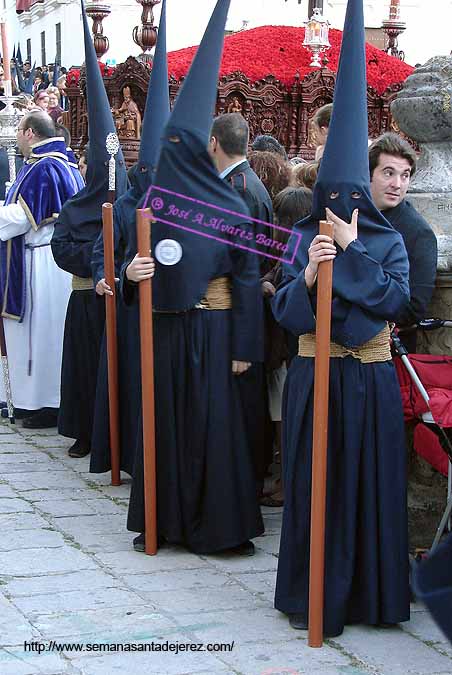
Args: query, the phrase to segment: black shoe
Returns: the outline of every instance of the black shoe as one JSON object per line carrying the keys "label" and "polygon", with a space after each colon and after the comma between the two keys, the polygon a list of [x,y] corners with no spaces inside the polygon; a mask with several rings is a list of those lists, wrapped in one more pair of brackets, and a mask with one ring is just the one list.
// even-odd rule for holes
{"label": "black shoe", "polygon": [[23,427],[27,429],[43,429],[56,427],[58,418],[58,409],[52,408],[43,408],[23,419]]}
{"label": "black shoe", "polygon": [[[133,547],[135,551],[140,552],[145,552],[145,533],[143,532],[133,539]],[[159,536],[157,539],[157,547],[160,548],[165,544],[165,538]]]}
{"label": "black shoe", "polygon": [[308,630],[308,623],[304,619],[303,615],[298,613],[292,613],[288,615],[289,621],[291,627],[297,630]]}
{"label": "black shoe", "polygon": [[246,541],[246,542],[234,547],[227,550],[227,553],[235,554],[241,556],[253,556],[255,553],[255,548],[254,544],[250,541]]}
{"label": "black shoe", "polygon": [[145,533],[143,532],[133,539],[133,547],[135,551],[140,552],[145,552]]}
{"label": "black shoe", "polygon": [[[22,420],[33,415],[35,413],[33,412],[38,412],[40,411],[32,411],[19,408],[14,408],[14,418],[17,420]],[[2,417],[7,417],[8,415],[7,407],[0,404],[2,407]]]}
{"label": "black shoe", "polygon": [[389,623],[381,622],[375,626],[376,628],[385,629],[390,629],[397,628],[399,624],[395,623]]}
{"label": "black shoe", "polygon": [[[308,623],[304,620],[304,616],[299,613],[292,613],[288,614],[289,622],[291,627],[297,630],[308,630]],[[323,638],[332,638],[337,637],[342,634],[342,630],[338,632],[329,632],[325,631],[323,634]]]}
{"label": "black shoe", "polygon": [[90,444],[85,441],[77,440],[73,444],[68,451],[68,455],[72,458],[82,458],[88,455],[91,451]]}

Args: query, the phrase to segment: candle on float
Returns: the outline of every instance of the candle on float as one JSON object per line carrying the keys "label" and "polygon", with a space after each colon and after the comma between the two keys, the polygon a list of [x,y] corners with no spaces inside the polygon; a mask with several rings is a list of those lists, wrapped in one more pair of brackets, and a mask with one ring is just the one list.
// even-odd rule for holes
{"label": "candle on float", "polygon": [[9,55],[6,33],[6,25],[3,21],[0,24],[1,31],[2,53],[3,57],[4,85],[4,91],[5,95],[11,95],[11,75]]}
{"label": "candle on float", "polygon": [[4,80],[11,80],[11,76],[9,54],[6,33],[6,26],[4,22],[0,23],[1,32],[2,50],[3,60]]}
{"label": "candle on float", "polygon": [[391,0],[390,9],[390,20],[398,20],[400,17],[400,0]]}

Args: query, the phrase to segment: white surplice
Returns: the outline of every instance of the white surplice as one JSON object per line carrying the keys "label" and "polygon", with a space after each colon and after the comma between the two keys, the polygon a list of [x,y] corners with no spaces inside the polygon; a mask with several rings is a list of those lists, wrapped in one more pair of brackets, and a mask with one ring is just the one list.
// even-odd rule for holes
{"label": "white surplice", "polygon": [[[8,355],[13,403],[16,408],[35,410],[45,407],[58,408],[60,403],[60,382],[64,326],[67,306],[71,290],[71,275],[58,268],[53,258],[50,243],[54,228],[53,224],[43,226],[38,231],[33,230],[22,208],[18,203],[0,207],[0,239],[5,241],[21,234],[25,234],[26,252],[26,271],[27,289],[25,314],[22,322],[3,318]],[[0,399],[5,400],[3,377],[0,373]],[[31,359],[31,371],[29,374],[29,363]],[[27,246],[36,247],[32,250]]]}

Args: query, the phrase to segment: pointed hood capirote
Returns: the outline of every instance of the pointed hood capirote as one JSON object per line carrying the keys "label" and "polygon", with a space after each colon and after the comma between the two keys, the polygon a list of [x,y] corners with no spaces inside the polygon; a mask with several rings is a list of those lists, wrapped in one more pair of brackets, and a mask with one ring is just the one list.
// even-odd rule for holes
{"label": "pointed hood capirote", "polygon": [[34,64],[32,69],[25,84],[25,88],[24,92],[31,95],[33,94],[33,87],[35,80],[36,71],[35,64]]}
{"label": "pointed hood capirote", "polygon": [[[89,147],[87,159],[87,167],[86,185],[81,191],[65,204],[57,221],[69,223],[72,236],[78,241],[90,241],[98,236],[102,228],[102,204],[108,201],[109,193],[109,170],[108,165],[110,157],[106,147],[106,137],[112,133],[117,134],[109,102],[103,81],[87,21],[83,0],[81,4],[84,33],[86,80],[86,93],[88,116],[88,125]],[[127,189],[127,172],[121,148],[116,156],[115,164],[116,168],[116,197],[121,196]]]}
{"label": "pointed hood capirote", "polygon": [[142,127],[140,148],[138,161],[129,172],[130,186],[126,193],[114,203],[114,219],[115,227],[122,231],[122,237],[128,241],[127,253],[136,254],[136,209],[152,183],[154,178],[161,146],[162,135],[170,113],[170,109],[166,41],[166,0],[163,0],[158,32],[158,37],[148,90]]}
{"label": "pointed hood capirote", "polygon": [[[89,152],[87,174],[87,188],[93,193],[103,189],[108,190],[108,163],[110,156],[106,147],[106,139],[109,133],[116,133],[116,129],[107,95],[103,81],[88,24],[87,17],[83,0],[81,0],[82,18],[84,35],[86,82],[86,92],[88,115]],[[116,191],[118,195],[122,194],[126,188],[127,180],[125,164],[121,148],[116,156]]]}
{"label": "pointed hood capirote", "polygon": [[198,138],[203,147],[207,147],[217,97],[218,77],[224,42],[224,33],[229,8],[230,0],[218,0],[215,8],[185,80],[174,105],[170,122],[171,126],[188,131]]}
{"label": "pointed hood capirote", "polygon": [[148,90],[142,127],[140,148],[138,162],[135,172],[135,178],[137,187],[143,194],[151,184],[157,165],[163,131],[170,115],[170,109],[166,33],[166,0],[163,0],[158,31],[158,37]]}
{"label": "pointed hood capirote", "polygon": [[[368,149],[368,123],[364,18],[363,13],[363,0],[348,0],[339,65],[334,92],[333,109],[326,144],[313,194],[312,214],[294,225],[293,232],[301,236],[301,241],[294,235],[289,241],[289,256],[298,247],[293,265],[284,265],[286,278],[295,278],[308,264],[308,246],[319,230],[319,221],[326,219],[326,208],[349,223],[354,210],[358,208],[358,246],[362,245],[369,256],[380,263],[396,259],[400,272],[396,279],[408,294],[407,276],[408,264],[405,248],[402,239],[374,204],[371,197]],[[335,341],[348,346],[362,344],[376,335],[383,327],[385,322],[358,307],[347,302],[346,298],[334,297],[337,272],[337,263],[343,253],[338,246],[338,251],[333,270],[333,297],[332,336]],[[348,331],[352,322],[354,332],[353,337]]]}
{"label": "pointed hood capirote", "polygon": [[17,85],[19,89],[20,92],[26,92],[26,85],[25,81],[23,77],[22,71],[18,61],[17,56],[15,61],[16,67]]}
{"label": "pointed hood capirote", "polygon": [[[125,258],[129,259],[135,255],[137,249],[136,234],[136,210],[141,202],[142,207],[147,192],[153,181],[160,151],[162,135],[170,113],[167,57],[166,46],[166,0],[163,0],[158,32],[158,37],[148,90],[142,127],[140,148],[138,161],[129,171],[130,188],[114,203],[114,223],[117,239],[126,242]],[[93,274],[96,279],[104,277],[103,260],[100,246],[96,246],[93,258]]]}
{"label": "pointed hood capirote", "polygon": [[360,227],[365,225],[363,218],[368,217],[374,227],[380,226],[391,227],[374,205],[370,193],[370,177],[369,173],[367,91],[364,17],[363,12],[363,0],[349,0],[346,13],[338,71],[335,85],[332,114],[326,144],[313,194],[313,202],[312,215],[319,219],[325,219],[325,207],[330,208],[336,215],[350,222],[352,211],[358,207],[361,217]]}
{"label": "pointed hood capirote", "polygon": [[249,213],[245,204],[236,192],[221,179],[208,153],[208,145],[217,96],[218,76],[222,53],[225,27],[230,0],[218,0],[206,30],[177,99],[165,130],[154,184],[143,205],[150,205],[157,222],[152,225],[152,248],[157,265],[153,286],[153,298],[155,309],[165,311],[182,311],[193,308],[203,297],[210,280],[221,273],[220,262],[232,254],[231,247],[222,241],[211,223],[221,222],[224,227],[249,223]]}
{"label": "pointed hood capirote", "polygon": [[56,87],[57,85],[58,79],[60,75],[60,67],[56,57],[55,58],[54,67],[52,79],[52,86]]}

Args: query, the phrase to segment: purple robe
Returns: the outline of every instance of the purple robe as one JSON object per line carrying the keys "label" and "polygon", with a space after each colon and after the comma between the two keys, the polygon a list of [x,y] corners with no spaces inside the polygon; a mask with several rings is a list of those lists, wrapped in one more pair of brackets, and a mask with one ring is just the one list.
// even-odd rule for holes
{"label": "purple robe", "polygon": [[[23,208],[32,227],[36,230],[55,221],[58,216],[65,201],[71,197],[78,191],[78,187],[68,163],[65,145],[63,139],[55,138],[35,145],[29,158],[20,171],[7,196],[5,204],[19,203]],[[26,303],[25,244],[24,236],[20,235],[0,244],[0,296],[2,316],[22,322],[24,316]]]}

